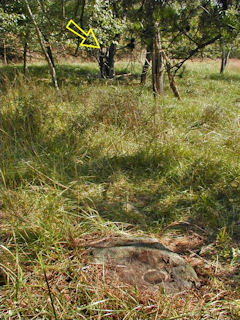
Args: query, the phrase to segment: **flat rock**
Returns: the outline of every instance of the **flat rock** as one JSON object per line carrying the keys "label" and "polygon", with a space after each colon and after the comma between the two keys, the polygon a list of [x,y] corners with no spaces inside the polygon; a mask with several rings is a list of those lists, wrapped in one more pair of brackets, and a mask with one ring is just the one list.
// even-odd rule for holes
{"label": "flat rock", "polygon": [[166,293],[172,293],[189,290],[200,285],[198,277],[191,265],[185,261],[183,257],[167,248],[155,239],[149,238],[132,238],[130,239],[107,239],[90,245],[92,258],[92,262],[104,264],[106,268],[111,265],[115,267],[116,272],[121,280],[133,285],[138,285],[139,287],[158,288],[164,289]]}

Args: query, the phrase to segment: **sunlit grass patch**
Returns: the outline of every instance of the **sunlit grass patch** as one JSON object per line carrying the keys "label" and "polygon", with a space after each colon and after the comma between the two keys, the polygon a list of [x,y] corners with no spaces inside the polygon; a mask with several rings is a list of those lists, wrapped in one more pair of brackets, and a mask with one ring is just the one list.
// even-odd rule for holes
{"label": "sunlit grass patch", "polygon": [[[236,243],[239,239],[240,223],[239,217],[240,207],[239,193],[240,179],[240,141],[238,75],[230,72],[218,77],[218,62],[188,63],[182,77],[176,77],[182,97],[181,102],[175,99],[167,85],[165,95],[154,100],[151,90],[150,77],[145,87],[139,86],[140,64],[132,71],[128,63],[117,63],[117,74],[135,72],[133,79],[100,80],[96,64],[66,64],[57,66],[61,82],[62,98],[58,96],[50,84],[50,76],[45,65],[30,66],[28,75],[24,77],[20,66],[3,67],[2,122],[2,203],[3,216],[2,237],[3,241],[2,280],[4,286],[2,311],[4,319],[13,319],[37,317],[44,319],[55,318],[48,287],[49,283],[57,319],[139,319],[184,319],[217,318],[221,314],[227,319],[239,319],[239,287],[233,289],[226,279],[226,270],[219,269],[219,263],[229,267],[235,286],[240,274],[234,271],[239,262],[239,253]],[[203,274],[206,284],[202,291],[169,298],[162,292],[148,293],[113,281],[101,267],[89,266],[88,254],[83,246],[92,240],[112,236],[149,233],[159,237],[173,222],[182,221],[194,224],[204,231],[207,239],[216,242],[219,255],[204,259],[216,268]],[[173,239],[179,238],[179,231],[171,235]]]}

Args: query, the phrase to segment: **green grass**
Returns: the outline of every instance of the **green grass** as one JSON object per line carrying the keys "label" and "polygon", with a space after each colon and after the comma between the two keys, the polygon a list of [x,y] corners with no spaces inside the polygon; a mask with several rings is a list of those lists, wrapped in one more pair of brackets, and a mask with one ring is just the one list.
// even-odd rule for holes
{"label": "green grass", "polygon": [[[231,265],[239,264],[239,252],[236,248],[240,230],[240,120],[239,116],[240,100],[239,93],[240,73],[230,71],[223,75],[218,74],[218,65],[214,62],[188,63],[182,78],[176,78],[183,100],[177,101],[166,84],[165,97],[153,100],[150,79],[145,87],[139,85],[140,65],[117,64],[118,75],[130,71],[135,74],[131,79],[119,77],[115,80],[104,81],[99,78],[97,64],[59,65],[57,69],[62,95],[61,99],[52,87],[48,70],[45,65],[31,65],[27,77],[22,76],[22,65],[2,67],[2,197],[3,225],[2,229],[3,245],[3,279],[4,285],[2,311],[3,319],[55,319],[59,319],[145,319],[208,319],[208,312],[215,320],[222,311],[226,319],[237,319],[239,315],[239,289],[233,290],[220,278],[210,277],[210,298],[182,295],[182,303],[175,301],[172,307],[169,298],[160,292],[154,296],[139,292],[136,288],[122,287],[104,277],[102,270],[82,271],[87,262],[87,254],[77,245],[84,244],[89,240],[109,235],[144,232],[159,235],[165,227],[175,221],[188,221],[206,230],[211,240],[219,243],[219,257],[213,257]],[[229,300],[218,297],[218,292],[230,291]],[[50,296],[53,300],[53,309]]]}

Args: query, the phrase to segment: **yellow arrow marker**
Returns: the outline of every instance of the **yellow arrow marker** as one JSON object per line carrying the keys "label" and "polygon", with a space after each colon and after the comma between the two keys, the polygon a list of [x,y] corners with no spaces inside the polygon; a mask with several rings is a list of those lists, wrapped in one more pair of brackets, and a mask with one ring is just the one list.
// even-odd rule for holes
{"label": "yellow arrow marker", "polygon": [[[100,45],[91,27],[87,33],[76,23],[71,19],[68,23],[66,27],[69,30],[75,34],[83,39],[80,45],[81,46],[83,46],[93,48],[100,48]],[[84,43],[91,33],[96,43],[96,45],[86,44]],[[80,34],[70,27],[72,23],[77,29],[81,31],[82,34]],[[84,35],[84,36],[82,35],[83,33]]]}

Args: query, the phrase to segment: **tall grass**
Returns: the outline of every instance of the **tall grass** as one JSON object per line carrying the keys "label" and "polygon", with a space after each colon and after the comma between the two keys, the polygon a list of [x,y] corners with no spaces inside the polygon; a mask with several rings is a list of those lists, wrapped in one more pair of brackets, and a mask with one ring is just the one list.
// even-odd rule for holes
{"label": "tall grass", "polygon": [[[90,240],[110,235],[147,232],[158,233],[171,222],[179,220],[189,221],[203,228],[216,239],[224,233],[224,237],[235,240],[240,236],[240,196],[240,170],[239,73],[229,73],[219,77],[215,63],[188,64],[182,78],[177,79],[183,99],[177,102],[167,87],[165,97],[153,100],[150,83],[144,88],[138,84],[138,79],[106,81],[99,79],[96,64],[90,64],[82,66],[60,65],[58,69],[62,93],[61,100],[50,84],[50,77],[45,66],[31,66],[27,77],[23,76],[19,66],[3,67],[2,86],[2,156],[3,244],[3,275],[5,286],[3,316],[7,319],[41,318],[76,319],[158,319],[182,319],[200,319],[201,315],[209,312],[210,305],[199,306],[190,298],[191,304],[184,295],[185,306],[178,302],[173,309],[164,295],[154,297],[139,293],[133,288],[122,287],[103,278],[104,272],[87,267],[87,255],[79,246],[84,245]],[[239,312],[237,308],[230,309],[221,301],[221,310],[231,310],[232,317]],[[120,64],[117,69],[119,73],[125,72],[127,65]],[[137,65],[135,69],[137,78],[141,67]],[[42,268],[43,262],[46,274],[45,281]]]}

